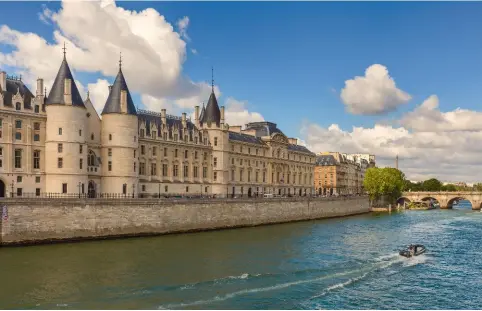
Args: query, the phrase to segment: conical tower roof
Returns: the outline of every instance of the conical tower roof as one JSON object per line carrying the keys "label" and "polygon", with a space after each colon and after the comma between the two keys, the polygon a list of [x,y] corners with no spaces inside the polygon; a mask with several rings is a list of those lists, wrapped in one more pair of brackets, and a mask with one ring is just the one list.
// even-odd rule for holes
{"label": "conical tower roof", "polygon": [[121,106],[121,91],[127,91],[127,114],[137,115],[136,109],[134,104],[126,82],[122,70],[120,66],[117,76],[111,89],[107,100],[101,115],[112,113],[122,113]]}
{"label": "conical tower roof", "polygon": [[203,116],[202,123],[207,124],[212,123],[216,123],[217,126],[219,126],[221,117],[220,111],[215,94],[213,90],[209,98],[209,100],[204,113]]}
{"label": "conical tower roof", "polygon": [[205,106],[203,102],[203,106],[200,113],[199,120],[202,124],[202,122],[205,112]]}
{"label": "conical tower roof", "polygon": [[76,106],[85,107],[82,99],[72,75],[71,71],[68,64],[66,60],[65,51],[64,53],[64,57],[52,87],[48,96],[46,100],[46,105],[59,105],[57,104],[66,105],[64,96],[65,92],[65,79],[71,79],[71,88],[70,92],[72,99],[72,106]]}

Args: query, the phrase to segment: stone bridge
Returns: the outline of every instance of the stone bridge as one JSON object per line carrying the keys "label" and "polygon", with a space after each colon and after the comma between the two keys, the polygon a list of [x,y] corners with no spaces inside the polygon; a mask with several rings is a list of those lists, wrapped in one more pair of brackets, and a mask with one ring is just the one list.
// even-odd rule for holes
{"label": "stone bridge", "polygon": [[481,210],[482,200],[482,192],[473,192],[460,191],[456,192],[404,192],[401,197],[397,201],[397,203],[403,204],[404,201],[423,201],[432,199],[436,200],[440,204],[440,208],[447,209],[452,208],[453,204],[456,200],[468,200],[472,205],[472,209],[477,210]]}

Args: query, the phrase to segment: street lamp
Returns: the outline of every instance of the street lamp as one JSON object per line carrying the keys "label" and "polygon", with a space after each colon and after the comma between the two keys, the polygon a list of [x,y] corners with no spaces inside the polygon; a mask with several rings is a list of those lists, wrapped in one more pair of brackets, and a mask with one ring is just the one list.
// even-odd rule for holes
{"label": "street lamp", "polygon": [[202,199],[202,182],[200,185],[200,196]]}
{"label": "street lamp", "polygon": [[81,193],[81,183],[79,180],[78,185],[78,193],[79,199],[81,195],[80,191]]}
{"label": "street lamp", "polygon": [[12,178],[11,189],[11,197],[14,197],[14,181]]}
{"label": "street lamp", "polygon": [[159,181],[158,185],[159,189],[158,190],[158,198],[160,198],[160,194],[161,184]]}
{"label": "street lamp", "polygon": [[136,185],[132,184],[132,198],[134,198],[134,190],[135,186]]}

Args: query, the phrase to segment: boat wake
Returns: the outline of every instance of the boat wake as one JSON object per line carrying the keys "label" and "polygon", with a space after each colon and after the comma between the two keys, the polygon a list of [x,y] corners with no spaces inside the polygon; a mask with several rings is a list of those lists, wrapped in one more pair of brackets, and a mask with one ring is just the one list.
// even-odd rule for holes
{"label": "boat wake", "polygon": [[[370,274],[385,269],[394,264],[401,262],[402,260],[398,254],[394,253],[393,254],[385,255],[374,259],[368,267],[362,267],[321,276],[307,279],[281,283],[270,286],[239,290],[222,295],[218,295],[210,299],[181,303],[177,303],[159,306],[158,309],[168,309],[185,308],[200,305],[215,303],[234,298],[239,296],[263,292],[273,291],[304,284],[320,282],[320,281],[355,275],[359,275],[350,278],[346,281],[332,285],[325,289],[322,293],[309,299],[313,299],[325,295],[329,292],[346,286],[361,280],[368,276]],[[242,276],[222,278],[225,279],[229,278],[234,279],[245,279],[251,276],[248,274],[242,274]]]}

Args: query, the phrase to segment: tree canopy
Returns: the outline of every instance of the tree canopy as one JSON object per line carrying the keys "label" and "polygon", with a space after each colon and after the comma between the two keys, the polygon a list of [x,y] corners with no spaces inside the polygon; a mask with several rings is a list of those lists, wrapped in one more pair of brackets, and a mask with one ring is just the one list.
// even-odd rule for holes
{"label": "tree canopy", "polygon": [[379,197],[385,196],[392,200],[400,197],[401,193],[404,189],[406,184],[405,176],[400,170],[393,168],[388,167],[384,168],[373,167],[368,169],[365,174],[364,182],[363,182],[365,190],[367,191],[369,195],[371,200],[375,200],[381,198]]}

